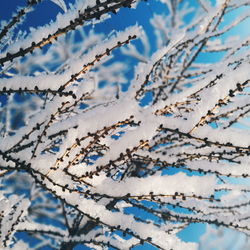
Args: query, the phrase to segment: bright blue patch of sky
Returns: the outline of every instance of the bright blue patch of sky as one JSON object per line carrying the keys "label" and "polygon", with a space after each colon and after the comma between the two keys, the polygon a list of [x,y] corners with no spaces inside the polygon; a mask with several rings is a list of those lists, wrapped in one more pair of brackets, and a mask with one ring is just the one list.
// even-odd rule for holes
{"label": "bright blue patch of sky", "polygon": [[205,233],[205,229],[206,225],[203,223],[191,223],[190,225],[182,230],[178,233],[177,232],[177,236],[183,240],[185,242],[198,242],[200,237]]}
{"label": "bright blue patch of sky", "polygon": [[76,245],[73,249],[74,250],[88,250],[93,249],[86,246],[84,246],[80,244]]}

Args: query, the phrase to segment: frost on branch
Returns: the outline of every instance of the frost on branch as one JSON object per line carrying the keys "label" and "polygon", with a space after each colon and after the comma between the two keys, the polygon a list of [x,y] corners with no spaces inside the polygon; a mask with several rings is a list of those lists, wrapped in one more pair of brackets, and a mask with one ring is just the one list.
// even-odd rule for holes
{"label": "frost on branch", "polygon": [[[209,229],[202,239],[200,245],[213,230],[226,228],[235,234],[249,235],[249,158],[250,152],[249,119],[250,106],[249,37],[231,37],[230,32],[249,20],[249,1],[208,1],[200,0],[192,7],[189,1],[160,1],[165,13],[152,15],[150,22],[154,29],[154,39],[138,24],[107,34],[98,33],[96,27],[120,14],[120,8],[137,7],[138,1],[130,0],[116,0],[78,1],[67,8],[63,1],[56,1],[65,11],[52,22],[36,29],[32,28],[28,34],[18,29],[28,12],[34,10],[40,1],[31,0],[14,14],[11,20],[2,22],[0,34],[0,78],[0,133],[1,227],[1,247],[31,248],[28,243],[36,238],[36,248],[72,249],[79,244],[95,249],[132,249],[136,246],[146,247],[150,245],[156,249],[195,249],[199,244],[182,242],[177,233],[192,223],[206,223]],[[126,74],[134,58],[139,62],[134,66],[134,79],[128,79]],[[234,18],[230,18],[237,11],[242,13]],[[126,92],[123,87],[129,82],[129,87]],[[213,64],[208,61],[213,54]],[[138,47],[137,39],[144,48]]]}

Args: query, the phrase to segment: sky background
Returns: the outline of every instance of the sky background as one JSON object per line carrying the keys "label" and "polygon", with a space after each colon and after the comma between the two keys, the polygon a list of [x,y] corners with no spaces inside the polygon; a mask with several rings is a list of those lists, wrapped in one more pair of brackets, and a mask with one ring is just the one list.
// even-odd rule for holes
{"label": "sky background", "polygon": [[[140,4],[136,10],[132,9],[133,10],[125,9],[127,8],[122,9],[118,15],[113,15],[112,13],[112,18],[108,20],[103,24],[97,26],[96,29],[99,32],[103,32],[107,34],[113,30],[123,30],[128,26],[137,23],[143,26],[149,36],[149,37],[153,51],[155,48],[153,30],[149,23],[149,20],[153,13],[159,13],[163,10],[161,4],[153,1],[148,4],[144,3]],[[44,0],[42,3],[36,6],[36,10],[28,14],[27,18],[21,27],[24,30],[28,31],[30,26],[35,27],[43,25],[47,23],[51,20],[55,20],[56,15],[60,12],[63,13],[62,9],[50,0]],[[193,241],[197,242],[199,238],[205,231],[205,224],[192,224],[180,232],[178,236],[185,241]],[[16,10],[17,6],[24,6],[26,1],[22,0],[1,0],[0,9],[0,16],[1,20],[10,20],[12,13]],[[245,22],[240,26],[236,29],[234,29],[229,33],[232,35],[240,35],[243,37],[249,33],[248,29],[249,23]],[[207,60],[207,62],[211,62],[218,59],[212,55],[200,59],[203,60]],[[240,14],[240,11],[232,13],[231,18],[233,18]],[[73,0],[64,0],[69,7],[69,3]],[[190,0],[190,2],[194,7],[196,1]],[[130,79],[132,76],[131,70],[128,76]],[[150,247],[145,248],[145,245],[143,249],[155,249]],[[140,250],[140,247],[135,248]]]}

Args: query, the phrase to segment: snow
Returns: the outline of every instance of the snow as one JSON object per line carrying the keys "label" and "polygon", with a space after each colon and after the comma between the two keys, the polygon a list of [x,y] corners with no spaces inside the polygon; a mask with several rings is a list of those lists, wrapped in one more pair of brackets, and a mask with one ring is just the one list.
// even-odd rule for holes
{"label": "snow", "polygon": [[[15,94],[6,95],[6,103],[0,106],[0,152],[1,180],[0,205],[3,216],[2,223],[7,227],[0,227],[1,241],[5,241],[11,230],[9,245],[16,230],[45,230],[61,233],[53,238],[56,247],[62,242],[85,241],[86,246],[97,249],[96,242],[102,244],[99,249],[109,243],[120,249],[128,249],[144,241],[157,248],[168,249],[196,249],[197,244],[182,242],[175,234],[191,222],[211,223],[237,229],[248,233],[249,217],[249,184],[249,131],[230,124],[249,121],[249,38],[230,37],[224,40],[223,36],[250,16],[247,11],[225,26],[217,26],[225,1],[217,1],[215,5],[199,0],[201,8],[196,10],[185,3],[179,6],[179,1],[160,0],[169,10],[169,15],[163,14],[155,15],[150,22],[155,29],[157,50],[151,55],[151,42],[143,28],[138,23],[121,31],[113,31],[107,35],[96,33],[95,26],[114,15],[108,13],[99,20],[91,20],[86,23],[90,32],[80,29],[60,38],[44,50],[16,60],[2,68],[1,74],[0,91],[26,89],[57,90],[64,86],[64,93],[71,91],[76,96],[45,96],[33,95],[31,100],[16,100]],[[33,42],[38,42],[66,26],[89,6],[97,5],[98,1],[78,1],[68,9],[63,0],[52,0],[66,12],[57,16],[56,21],[30,31],[28,36],[6,45],[6,51],[1,52],[1,57],[27,47]],[[36,212],[47,215],[56,208],[58,222],[69,227],[77,224],[75,218],[79,218],[78,230],[91,221],[98,223],[88,233],[69,235],[69,229],[36,221]],[[32,188],[30,197],[17,196],[9,193],[25,184],[19,176],[26,172]],[[214,50],[227,52],[213,64],[196,59],[196,53],[209,53]],[[129,56],[138,59],[133,79],[127,79]],[[112,53],[122,44],[134,39],[140,39],[144,48],[140,50],[133,42],[116,53]],[[152,93],[152,101],[145,105],[140,105],[141,99]],[[229,4],[233,8],[249,2],[232,0]],[[13,122],[23,121],[24,125],[13,129]],[[20,241],[14,247],[26,249],[25,242]],[[186,25],[185,18],[189,13],[192,17]],[[117,56],[120,52],[127,56],[124,60]],[[121,90],[129,82],[128,92]],[[122,235],[125,231],[130,236],[128,240]],[[30,215],[35,203],[37,211]],[[47,65],[59,64],[55,69]],[[230,13],[226,11],[221,21]],[[136,209],[144,212],[136,215]],[[78,34],[81,41],[75,41]],[[137,1],[131,6],[136,8]],[[21,116],[14,117],[19,111]],[[6,185],[10,179],[12,185]],[[39,65],[39,70],[33,70]]]}
{"label": "snow", "polygon": [[[113,181],[109,179],[105,180],[98,185],[94,187],[93,191],[100,193],[104,193],[111,196],[126,196],[127,192],[132,196],[138,196],[149,195],[151,191],[155,195],[163,194],[166,195],[173,195],[176,193],[174,192],[183,193],[186,195],[196,195],[209,196],[214,193],[215,179],[213,176],[204,176],[200,177],[196,176],[187,176],[183,173],[179,173],[172,176],[165,175],[163,176],[153,176],[145,178],[134,178],[132,177],[127,180],[121,181]],[[206,185],[202,184],[206,183]]]}

